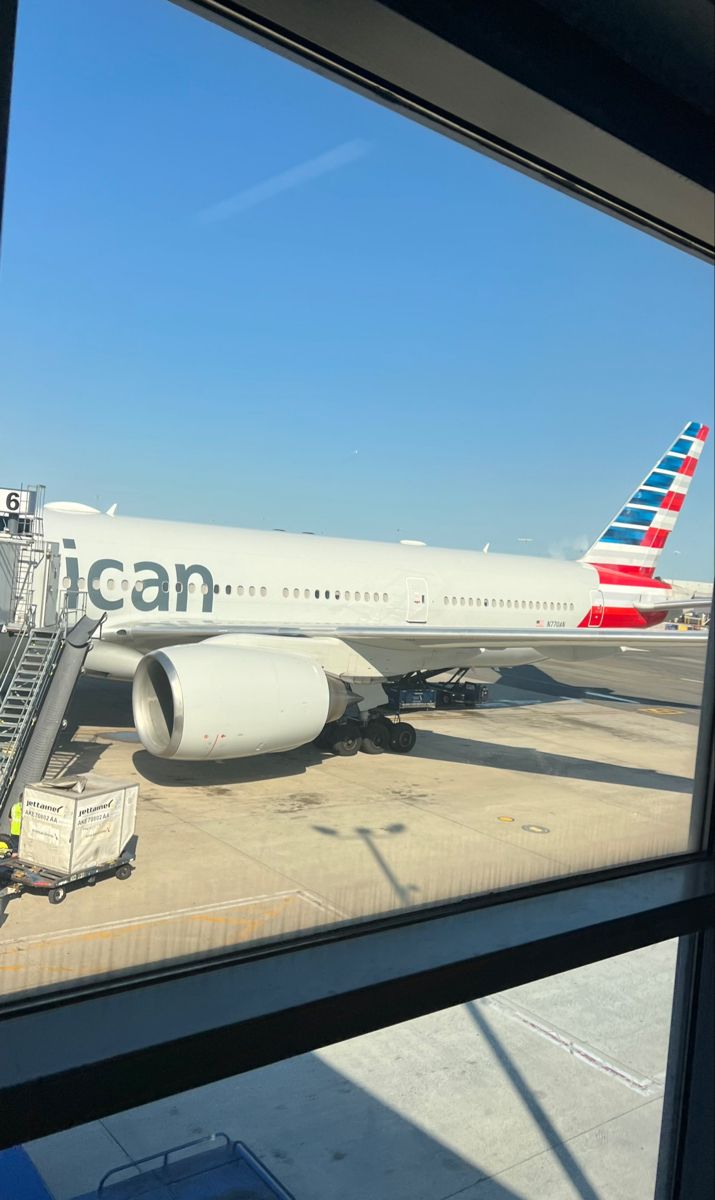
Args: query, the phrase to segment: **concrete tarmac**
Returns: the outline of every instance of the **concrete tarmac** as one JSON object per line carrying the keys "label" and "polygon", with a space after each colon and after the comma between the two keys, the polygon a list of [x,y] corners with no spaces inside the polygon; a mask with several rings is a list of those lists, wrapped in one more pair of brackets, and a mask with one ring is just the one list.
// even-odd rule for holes
{"label": "concrete tarmac", "polygon": [[52,763],[53,772],[90,770],[140,780],[137,869],[126,883],[110,879],[71,891],[63,904],[52,908],[44,897],[28,894],[8,902],[0,931],[0,981],[7,996],[50,990],[155,964],[187,959],[331,924],[614,864],[688,849],[692,780],[705,650],[684,638],[672,651],[622,654],[587,664],[551,664],[475,674],[491,683],[490,704],[476,711],[423,712],[412,717],[419,737],[413,754],[337,758],[309,746],[286,754],[222,763],[192,764],[158,760],[144,752],[133,729],[128,685],[83,679],[72,707],[67,734]]}
{"label": "concrete tarmac", "polygon": [[[671,652],[474,674],[491,685],[489,706],[477,711],[428,712],[413,718],[420,734],[414,755],[336,759],[311,747],[271,758],[198,766],[152,760],[136,742],[127,687],[84,679],[78,691],[67,736],[53,763],[55,770],[90,769],[140,778],[138,869],[132,879],[77,891],[56,909],[30,895],[10,904],[0,936],[0,980],[10,996],[139,967],[146,962],[180,958],[478,890],[686,848],[704,653],[685,640]],[[676,946],[667,942],[368,1035],[32,1143],[26,1148],[55,1200],[72,1200],[93,1191],[104,1172],[149,1155],[220,1130],[245,1141],[299,1200],[648,1200],[654,1189],[668,1043]]]}

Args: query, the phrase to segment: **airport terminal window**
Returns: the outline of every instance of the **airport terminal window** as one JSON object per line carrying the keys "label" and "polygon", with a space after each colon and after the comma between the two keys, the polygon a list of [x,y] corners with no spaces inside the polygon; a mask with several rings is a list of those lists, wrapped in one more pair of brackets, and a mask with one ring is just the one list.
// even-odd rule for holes
{"label": "airport terminal window", "polygon": [[664,1075],[667,1063],[676,945],[666,942],[430,1014],[161,1100],[109,1116],[100,1123],[29,1144],[25,1149],[54,1196],[92,1196],[103,1173],[151,1153],[189,1142],[199,1142],[173,1159],[173,1194],[204,1197],[270,1195],[240,1184],[229,1190],[230,1168],[200,1176],[201,1153],[212,1145],[197,1141],[219,1129],[243,1143],[297,1200],[429,1200],[486,1196],[509,1200],[615,1200],[652,1200],[659,1146]]}
{"label": "airport terminal window", "polygon": [[[712,445],[698,437],[712,410],[712,294],[706,267],[433,131],[163,0],[133,1],[29,0],[19,31],[3,239],[1,392],[32,412],[38,440],[14,447],[12,468],[27,479],[42,471],[47,489],[44,536],[59,547],[63,590],[112,600],[48,770],[125,780],[138,786],[135,869],[130,878],[73,884],[57,915],[34,893],[11,899],[2,929],[0,971],[11,994],[58,989],[88,979],[366,918],[691,850],[692,785],[704,666],[703,641],[692,619],[671,632],[655,607],[657,575],[705,592],[712,577]],[[627,507],[659,512],[637,498],[642,481],[686,497],[681,525],[648,527],[648,543],[617,520]],[[485,505],[463,500],[476,471]],[[615,631],[628,650],[597,656]],[[683,446],[701,456],[687,485]],[[263,585],[226,584],[238,569]],[[324,584],[358,574],[359,589]],[[299,573],[323,584],[285,584]],[[191,884],[177,866],[190,854]],[[427,544],[398,545],[413,532]]]}

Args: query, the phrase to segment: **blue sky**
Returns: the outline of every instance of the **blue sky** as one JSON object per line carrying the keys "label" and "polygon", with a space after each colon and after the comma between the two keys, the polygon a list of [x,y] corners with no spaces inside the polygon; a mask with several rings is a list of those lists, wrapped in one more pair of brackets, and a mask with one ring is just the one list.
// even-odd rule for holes
{"label": "blue sky", "polygon": [[[380,538],[413,537],[439,544],[569,556],[597,534],[688,420],[711,420],[713,399],[713,286],[709,267],[161,0],[23,0],[19,25],[0,287],[0,389],[5,414],[0,452],[0,483],[41,480],[51,496],[107,506],[117,500],[121,512]],[[713,453],[709,443],[678,527],[662,557],[662,574],[705,579],[713,574]]]}

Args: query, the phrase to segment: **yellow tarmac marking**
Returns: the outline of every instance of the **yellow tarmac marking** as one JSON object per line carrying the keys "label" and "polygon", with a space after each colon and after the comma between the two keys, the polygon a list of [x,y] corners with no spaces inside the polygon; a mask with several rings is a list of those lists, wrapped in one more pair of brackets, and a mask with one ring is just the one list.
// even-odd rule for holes
{"label": "yellow tarmac marking", "polygon": [[664,706],[644,706],[639,711],[658,716],[668,716],[681,715],[685,711],[681,708],[677,708]]}
{"label": "yellow tarmac marking", "polygon": [[[118,920],[103,926],[90,926],[63,930],[41,935],[29,935],[5,942],[0,947],[0,957],[22,956],[21,961],[0,963],[0,974],[26,971],[30,965],[29,949],[49,951],[63,943],[79,943],[83,945],[91,942],[108,941],[128,932],[132,933],[140,929],[183,919],[195,926],[200,922],[234,927],[234,935],[240,932],[244,938],[259,930],[268,921],[278,916],[290,906],[301,900],[322,911],[334,913],[332,906],[306,891],[298,890],[223,901],[199,909],[187,908]],[[68,966],[54,964],[49,968],[51,972],[80,975],[83,963]],[[256,906],[267,903],[271,906],[253,915],[231,916],[231,910]]]}

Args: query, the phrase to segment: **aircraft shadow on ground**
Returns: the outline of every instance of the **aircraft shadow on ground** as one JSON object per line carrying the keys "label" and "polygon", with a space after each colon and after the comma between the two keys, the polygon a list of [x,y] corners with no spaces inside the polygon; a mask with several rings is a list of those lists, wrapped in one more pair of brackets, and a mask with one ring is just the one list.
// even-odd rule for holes
{"label": "aircraft shadow on ground", "polygon": [[532,747],[518,747],[474,739],[466,739],[426,730],[420,730],[412,756],[434,760],[487,767],[491,768],[651,789],[673,791],[689,795],[692,791],[692,779],[643,768],[626,766],[542,751]]}
{"label": "aircraft shadow on ground", "polygon": [[546,697],[593,700],[595,692],[607,699],[611,696],[623,696],[638,705],[698,711],[702,705],[685,701],[648,697],[636,694],[630,688],[628,682],[624,679],[624,686],[620,689],[600,685],[596,682],[585,685],[571,684],[554,680],[547,672],[532,664],[517,667],[499,668],[499,684],[512,688],[516,691],[534,692]]}
{"label": "aircraft shadow on ground", "polygon": [[257,757],[223,761],[187,762],[158,759],[142,749],[138,749],[132,760],[137,773],[149,783],[174,787],[214,787],[222,785],[246,784],[268,780],[286,778],[303,774],[312,766],[318,766],[326,756],[311,745],[294,751]]}
{"label": "aircraft shadow on ground", "polygon": [[[412,757],[568,778],[689,794],[692,790],[691,778],[642,768],[612,764],[580,757],[556,754],[529,748],[511,746],[420,729]],[[133,757],[133,764],[139,775],[151,783],[176,787],[194,787],[245,784],[300,775],[320,764],[327,755],[311,744],[291,752],[237,760],[186,763],[155,758],[139,747]],[[102,680],[83,680],[68,715],[69,724],[59,750],[76,752],[77,743],[68,744],[81,725],[117,731],[124,741],[125,730],[133,730],[130,685]],[[522,689],[528,683],[535,690],[558,689],[559,694],[582,698],[585,694],[582,688],[556,684],[540,668],[529,666],[501,671],[502,683],[518,669]],[[73,769],[84,771],[92,769],[108,745],[84,742]],[[664,700],[638,701],[665,706]],[[696,707],[673,703],[672,707]]]}

